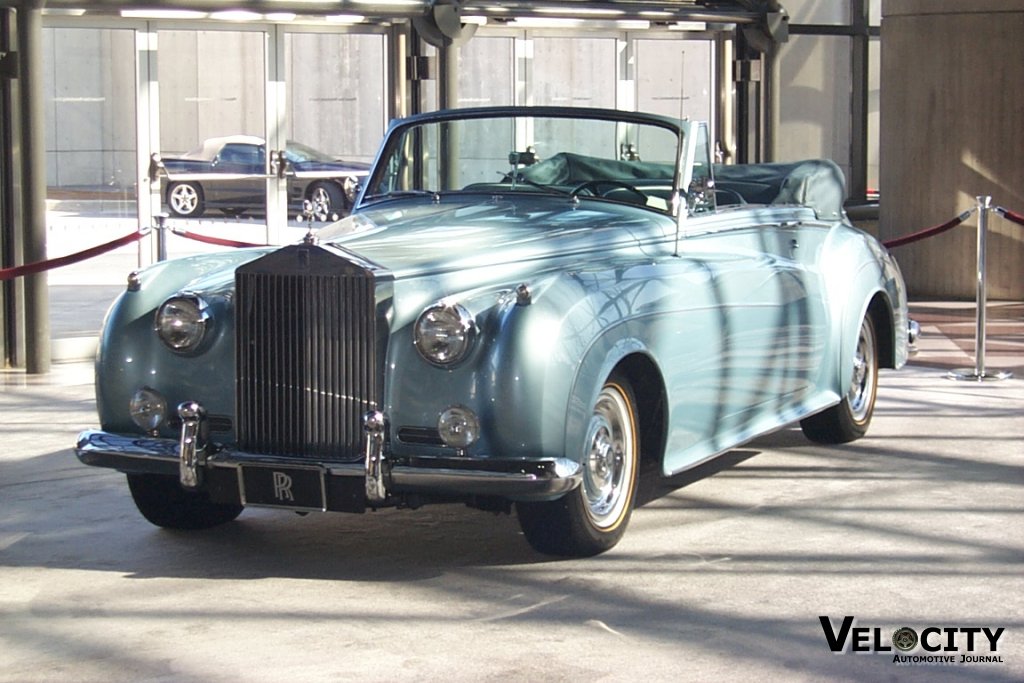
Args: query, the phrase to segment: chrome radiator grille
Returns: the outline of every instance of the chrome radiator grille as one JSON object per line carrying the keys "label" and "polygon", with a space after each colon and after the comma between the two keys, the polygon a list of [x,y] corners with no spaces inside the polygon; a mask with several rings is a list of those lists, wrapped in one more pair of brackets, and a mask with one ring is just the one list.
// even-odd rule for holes
{"label": "chrome radiator grille", "polygon": [[374,275],[332,252],[313,245],[290,246],[236,270],[236,397],[238,445],[243,451],[280,456],[302,456],[325,460],[345,461],[360,458],[363,414],[379,405]]}

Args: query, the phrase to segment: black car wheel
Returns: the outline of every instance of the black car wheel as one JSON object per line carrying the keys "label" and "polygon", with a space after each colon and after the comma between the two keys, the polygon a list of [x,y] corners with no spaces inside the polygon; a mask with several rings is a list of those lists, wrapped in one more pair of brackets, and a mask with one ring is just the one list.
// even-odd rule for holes
{"label": "black car wheel", "polygon": [[138,509],[147,520],[153,524],[164,528],[182,530],[197,530],[211,528],[231,521],[238,517],[244,508],[240,505],[224,504],[211,502],[207,493],[188,491],[181,487],[176,478],[164,475],[144,474],[128,474],[127,478],[132,497]]}
{"label": "black car wheel", "polygon": [[594,555],[610,549],[622,538],[632,512],[637,487],[640,446],[636,402],[628,379],[614,373],[605,383],[595,403],[588,427],[583,465],[583,480],[578,488],[556,501],[517,503],[517,511],[521,527],[529,543],[537,550],[547,554],[582,557]]}
{"label": "black car wheel", "polygon": [[204,211],[204,197],[202,189],[198,183],[190,182],[180,182],[170,184],[167,190],[167,205],[172,214],[179,217],[190,218],[201,216]]}
{"label": "black car wheel", "polygon": [[308,192],[308,200],[312,203],[313,218],[318,221],[331,221],[336,220],[344,214],[346,205],[343,190],[334,184],[320,182],[313,185]]}
{"label": "black car wheel", "polygon": [[878,357],[874,326],[870,316],[866,315],[862,322],[852,360],[853,366],[851,380],[847,393],[839,404],[801,421],[801,427],[806,437],[817,442],[831,444],[846,443],[864,436],[872,418],[878,384]]}

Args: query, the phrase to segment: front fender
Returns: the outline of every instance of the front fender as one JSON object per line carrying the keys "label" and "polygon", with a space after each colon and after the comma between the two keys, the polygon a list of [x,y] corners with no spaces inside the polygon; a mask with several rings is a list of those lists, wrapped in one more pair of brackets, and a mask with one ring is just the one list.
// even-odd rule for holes
{"label": "front fender", "polygon": [[[224,376],[224,368],[234,368],[233,317],[229,295],[236,267],[265,253],[265,249],[248,249],[178,259],[159,263],[137,273],[137,284],[119,295],[108,312],[101,333],[96,365],[96,399],[101,425],[109,431],[130,432],[138,431],[128,414],[128,401],[137,388],[147,386],[166,393],[170,408],[184,400],[205,400],[211,410],[229,414],[233,411],[233,386],[231,382],[207,383],[208,378]],[[211,303],[214,325],[211,331],[213,337],[204,353],[194,356],[184,356],[173,353],[162,344],[153,329],[155,311],[169,296],[184,290],[199,292]]]}

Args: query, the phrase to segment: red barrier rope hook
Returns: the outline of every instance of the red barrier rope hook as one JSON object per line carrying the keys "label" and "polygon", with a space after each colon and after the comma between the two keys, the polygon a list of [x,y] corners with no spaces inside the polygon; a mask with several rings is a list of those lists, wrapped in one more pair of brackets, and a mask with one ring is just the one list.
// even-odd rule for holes
{"label": "red barrier rope hook", "polygon": [[1021,214],[1002,207],[995,207],[993,210],[1004,218],[1020,226],[1024,226],[1024,215]]}
{"label": "red barrier rope hook", "polygon": [[131,243],[140,239],[148,234],[148,227],[106,243],[69,255],[44,261],[10,268],[0,269],[0,281],[8,280],[17,277],[34,274],[55,268],[73,264],[93,257]]}

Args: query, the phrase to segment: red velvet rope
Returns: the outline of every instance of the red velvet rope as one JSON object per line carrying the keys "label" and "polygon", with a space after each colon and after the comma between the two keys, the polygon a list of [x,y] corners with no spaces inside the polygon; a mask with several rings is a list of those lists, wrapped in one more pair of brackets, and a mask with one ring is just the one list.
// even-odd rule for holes
{"label": "red velvet rope", "polygon": [[971,209],[950,220],[943,224],[926,229],[898,238],[884,242],[883,245],[888,248],[894,248],[932,237],[947,231],[963,223],[971,215]]}
{"label": "red velvet rope", "polygon": [[1024,215],[1012,211],[1001,207],[996,207],[994,210],[1004,218],[1019,225],[1024,226]]}
{"label": "red velvet rope", "polygon": [[126,245],[138,240],[147,234],[147,231],[140,230],[134,233],[127,235],[107,243],[96,246],[77,253],[44,261],[0,270],[0,281],[37,273],[59,267],[73,264]]}
{"label": "red velvet rope", "polygon": [[[37,273],[83,261],[93,257],[139,240],[148,233],[140,230],[112,241],[69,255],[44,261],[0,270],[0,281],[9,280],[18,277]],[[884,246],[891,249],[925,239],[945,232],[963,223],[970,215],[971,211],[966,211],[953,219],[937,226],[884,242]],[[183,231],[171,231],[176,235],[197,241],[220,246],[242,248],[268,246],[259,244],[230,240]],[[1024,226],[1024,215],[1012,211],[1001,207],[995,207],[995,211],[1011,222]]]}
{"label": "red velvet rope", "polygon": [[221,246],[241,248],[268,246],[263,244],[248,243],[203,235],[186,231],[173,230],[172,234],[205,243]]}

